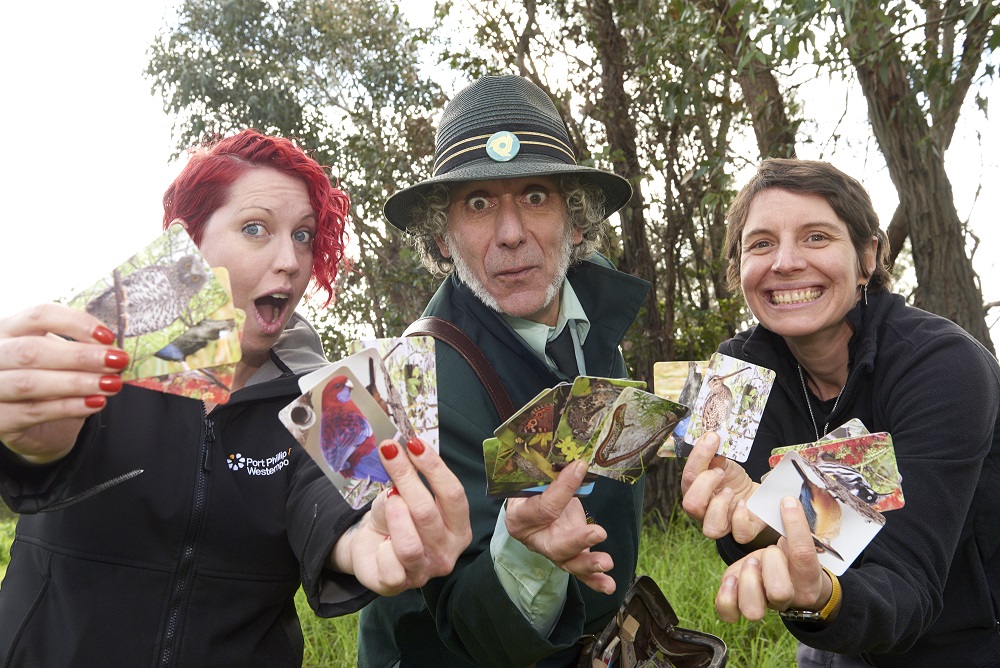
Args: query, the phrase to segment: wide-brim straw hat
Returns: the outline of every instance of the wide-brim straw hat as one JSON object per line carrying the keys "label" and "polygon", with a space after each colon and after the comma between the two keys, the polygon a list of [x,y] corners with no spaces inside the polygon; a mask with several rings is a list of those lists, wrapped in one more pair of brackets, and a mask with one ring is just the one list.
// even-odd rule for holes
{"label": "wide-brim straw hat", "polygon": [[625,205],[633,193],[627,180],[613,173],[577,164],[565,124],[551,100],[538,86],[521,76],[485,76],[459,93],[444,109],[436,136],[433,172],[430,178],[392,194],[384,205],[385,216],[396,227],[405,231],[421,198],[434,184],[568,174],[578,175],[601,189],[605,195],[604,216],[608,217]]}

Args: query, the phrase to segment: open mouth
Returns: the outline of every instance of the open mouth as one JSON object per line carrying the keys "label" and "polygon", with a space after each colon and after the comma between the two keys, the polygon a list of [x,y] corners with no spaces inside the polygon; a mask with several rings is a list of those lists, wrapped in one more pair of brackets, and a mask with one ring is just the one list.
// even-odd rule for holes
{"label": "open mouth", "polygon": [[780,305],[804,303],[814,301],[822,295],[822,290],[815,288],[807,288],[809,289],[786,290],[776,290],[771,292],[771,301],[773,304]]}
{"label": "open mouth", "polygon": [[279,292],[257,298],[254,302],[257,318],[265,331],[271,333],[280,329],[283,316],[290,302],[289,293]]}

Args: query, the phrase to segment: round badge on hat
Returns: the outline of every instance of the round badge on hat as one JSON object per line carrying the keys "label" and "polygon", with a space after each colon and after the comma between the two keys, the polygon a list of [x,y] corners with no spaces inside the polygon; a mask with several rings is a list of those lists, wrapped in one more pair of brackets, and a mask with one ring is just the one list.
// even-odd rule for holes
{"label": "round badge on hat", "polygon": [[491,136],[487,141],[486,146],[487,155],[493,160],[499,162],[506,162],[514,158],[518,153],[520,149],[520,141],[512,132],[506,131],[498,131]]}

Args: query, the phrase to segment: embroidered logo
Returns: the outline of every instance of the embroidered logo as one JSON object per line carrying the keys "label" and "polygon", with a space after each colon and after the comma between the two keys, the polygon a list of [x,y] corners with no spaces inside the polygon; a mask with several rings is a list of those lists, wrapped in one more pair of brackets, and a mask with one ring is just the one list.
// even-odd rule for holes
{"label": "embroidered logo", "polygon": [[277,452],[274,456],[258,459],[245,456],[240,453],[230,454],[227,458],[227,464],[233,472],[244,470],[249,476],[269,476],[276,473],[290,464],[291,448]]}

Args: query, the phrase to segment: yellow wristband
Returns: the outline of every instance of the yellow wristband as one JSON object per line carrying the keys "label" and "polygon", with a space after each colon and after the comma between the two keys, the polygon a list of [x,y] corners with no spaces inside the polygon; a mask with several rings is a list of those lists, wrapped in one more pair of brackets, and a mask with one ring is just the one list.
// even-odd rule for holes
{"label": "yellow wristband", "polygon": [[842,594],[842,590],[837,576],[825,568],[823,569],[831,579],[832,590],[830,599],[824,608],[819,613],[821,621],[825,621],[832,613],[841,600]]}

